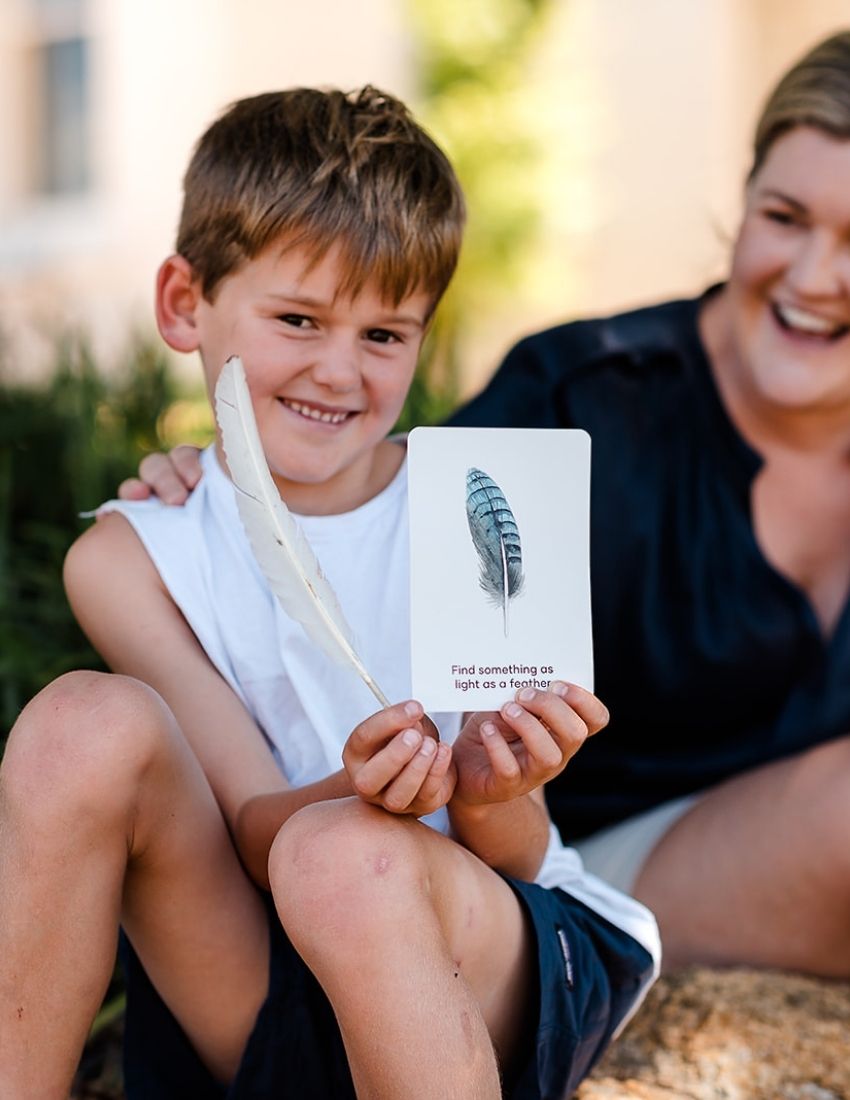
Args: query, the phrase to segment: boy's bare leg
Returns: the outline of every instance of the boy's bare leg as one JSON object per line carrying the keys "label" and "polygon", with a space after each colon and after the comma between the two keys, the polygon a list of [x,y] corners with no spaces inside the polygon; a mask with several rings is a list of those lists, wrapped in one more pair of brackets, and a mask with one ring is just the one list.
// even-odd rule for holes
{"label": "boy's bare leg", "polygon": [[242,871],[203,773],[158,696],[135,680],[92,673],[73,673],[56,681],[27,706],[11,734],[0,774],[0,1094],[6,1100],[52,1100],[66,1097],[88,1029],[110,979],[123,901],[123,920],[150,975],[210,1068],[223,1079],[232,1075],[267,985],[268,936],[261,902]]}
{"label": "boy's bare leg", "polygon": [[354,799],[306,807],[289,820],[276,839],[269,864],[274,897],[287,932],[322,984],[337,1015],[360,1100],[460,1100],[495,1100],[502,1095],[498,1063],[507,1064],[529,1021],[529,992],[536,957],[518,900],[504,881],[466,850],[411,818],[394,816]]}
{"label": "boy's bare leg", "polygon": [[657,914],[668,967],[690,963],[743,964],[789,968],[831,977],[850,978],[850,738],[844,737],[794,757],[762,767],[728,781],[707,794],[664,836],[648,859],[636,883],[635,895]]}

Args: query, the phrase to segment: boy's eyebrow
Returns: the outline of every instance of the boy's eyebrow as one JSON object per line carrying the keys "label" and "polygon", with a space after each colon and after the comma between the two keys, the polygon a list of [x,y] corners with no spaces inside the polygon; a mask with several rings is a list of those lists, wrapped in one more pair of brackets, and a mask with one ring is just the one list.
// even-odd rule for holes
{"label": "boy's eyebrow", "polygon": [[270,304],[280,303],[300,305],[310,308],[321,308],[330,304],[325,300],[312,297],[308,295],[299,294],[296,290],[291,291],[269,292],[264,296],[264,300]]}
{"label": "boy's eyebrow", "polygon": [[[278,303],[290,305],[298,305],[313,309],[325,308],[330,304],[327,300],[301,294],[296,291],[269,292],[265,297],[266,301],[270,304]],[[389,309],[385,314],[381,314],[379,319],[388,323],[409,325],[415,327],[424,327],[426,319],[413,314],[396,313]]]}

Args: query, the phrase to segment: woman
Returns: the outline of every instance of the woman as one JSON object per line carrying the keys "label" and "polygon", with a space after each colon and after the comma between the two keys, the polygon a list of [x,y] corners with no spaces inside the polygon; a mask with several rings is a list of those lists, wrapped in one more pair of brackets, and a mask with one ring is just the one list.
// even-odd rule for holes
{"label": "woman", "polygon": [[[668,966],[696,962],[782,966],[830,976],[850,977],[850,502],[850,31],[824,41],[786,74],[767,103],[756,134],[754,159],[728,281],[693,301],[674,302],[614,318],[566,325],[529,338],[516,346],[485,391],[452,420],[463,425],[581,427],[593,441],[592,558],[597,691],[612,713],[610,729],[585,747],[559,782],[549,786],[552,813],[567,841],[578,844],[590,869],[631,891],[658,915]],[[167,499],[181,496],[173,469],[150,457],[142,474]]]}

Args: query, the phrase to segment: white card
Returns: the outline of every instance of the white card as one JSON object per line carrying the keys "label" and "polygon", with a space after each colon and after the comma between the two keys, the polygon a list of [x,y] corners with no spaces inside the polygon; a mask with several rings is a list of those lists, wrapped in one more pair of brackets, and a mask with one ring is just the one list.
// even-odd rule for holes
{"label": "white card", "polygon": [[415,428],[407,439],[411,545],[411,642],[413,695],[428,709],[442,711],[496,709],[527,684],[545,688],[553,678],[571,681],[593,690],[593,672],[589,563],[590,437],[582,430]]}

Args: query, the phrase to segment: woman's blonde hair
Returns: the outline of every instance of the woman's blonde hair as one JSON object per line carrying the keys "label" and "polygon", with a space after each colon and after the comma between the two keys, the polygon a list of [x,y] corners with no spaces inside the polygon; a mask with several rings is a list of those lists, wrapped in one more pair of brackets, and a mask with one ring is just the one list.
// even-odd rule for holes
{"label": "woman's blonde hair", "polygon": [[754,143],[754,157],[750,178],[758,172],[774,142],[783,134],[796,126],[811,126],[838,138],[850,138],[850,31],[844,31],[831,36],[812,49],[783,76],[769,97],[757,125]]}

